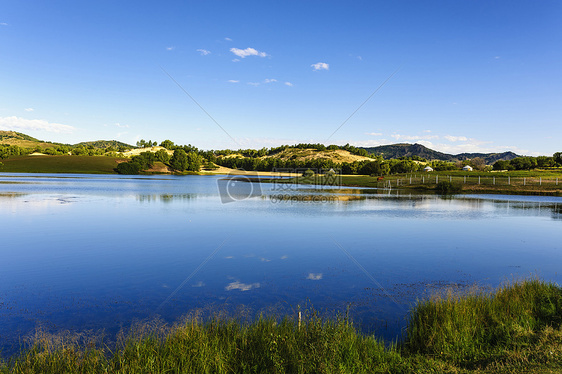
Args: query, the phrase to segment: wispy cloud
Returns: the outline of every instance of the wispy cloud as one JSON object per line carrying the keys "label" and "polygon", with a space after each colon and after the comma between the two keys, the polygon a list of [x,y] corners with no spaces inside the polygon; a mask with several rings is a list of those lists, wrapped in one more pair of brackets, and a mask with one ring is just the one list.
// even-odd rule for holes
{"label": "wispy cloud", "polygon": [[241,81],[237,80],[229,80],[226,82],[233,83],[238,83]]}
{"label": "wispy cloud", "polygon": [[1,21],[0,26],[8,26],[8,23],[2,22]]}
{"label": "wispy cloud", "polygon": [[115,123],[114,125],[119,128],[129,128],[129,125],[123,125],[119,123]]}
{"label": "wispy cloud", "polygon": [[445,139],[452,142],[465,141],[469,140],[468,139],[467,137],[463,136],[455,136],[448,135],[444,136]]}
{"label": "wispy cloud", "polygon": [[43,131],[61,133],[71,133],[76,129],[72,126],[55,123],[51,123],[45,120],[37,119],[31,120],[22,118],[20,117],[12,116],[10,117],[0,117],[0,129],[5,130],[24,130]]}
{"label": "wispy cloud", "polygon": [[291,87],[293,87],[293,83],[289,82],[284,82],[285,85]]}
{"label": "wispy cloud", "polygon": [[201,281],[197,282],[198,283],[192,285],[192,287],[196,287],[197,288],[206,286],[204,285],[206,284],[202,281]]}
{"label": "wispy cloud", "polygon": [[258,86],[261,84],[258,82],[249,82],[246,84],[254,86]]}
{"label": "wispy cloud", "polygon": [[238,62],[241,60],[236,58],[231,61],[233,62]]}
{"label": "wispy cloud", "polygon": [[414,135],[412,136],[410,135],[392,134],[391,137],[397,140],[413,141],[426,140],[434,139],[438,139],[440,137],[437,135]]}
{"label": "wispy cloud", "polygon": [[260,283],[245,284],[238,281],[236,281],[228,284],[225,288],[226,291],[237,290],[244,291],[248,291],[253,289],[254,288],[260,288]]}
{"label": "wispy cloud", "polygon": [[319,62],[311,65],[315,71],[324,70],[329,70],[329,64],[323,62]]}
{"label": "wispy cloud", "polygon": [[170,47],[166,47],[167,52],[168,51],[171,51],[175,49],[175,47],[173,46],[168,46]]}
{"label": "wispy cloud", "polygon": [[261,52],[253,48],[240,49],[236,48],[231,48],[230,51],[237,56],[241,58],[244,58],[250,56],[267,57],[268,55],[267,53],[263,52]]}
{"label": "wispy cloud", "polygon": [[323,277],[323,273],[309,273],[306,279],[311,280],[321,280]]}
{"label": "wispy cloud", "polygon": [[365,135],[374,136],[381,136],[384,134],[380,133],[372,132],[370,133],[365,133]]}
{"label": "wispy cloud", "polygon": [[264,83],[268,84],[266,83],[273,83],[278,81],[275,79],[265,79],[264,82]]}
{"label": "wispy cloud", "polygon": [[232,41],[232,39],[227,37],[225,37],[224,40],[228,41]]}
{"label": "wispy cloud", "polygon": [[205,49],[197,49],[196,51],[200,53],[203,57],[204,56],[211,54],[211,52]]}
{"label": "wispy cloud", "polygon": [[23,109],[28,112],[33,112],[34,110],[34,108],[30,108],[32,107],[28,108]]}

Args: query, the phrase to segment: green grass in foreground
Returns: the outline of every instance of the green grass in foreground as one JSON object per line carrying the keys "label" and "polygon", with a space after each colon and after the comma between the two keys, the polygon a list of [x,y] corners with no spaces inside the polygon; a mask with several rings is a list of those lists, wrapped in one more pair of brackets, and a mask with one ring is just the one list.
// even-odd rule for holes
{"label": "green grass in foreground", "polygon": [[206,324],[193,320],[171,327],[149,324],[137,326],[111,351],[100,343],[78,344],[75,339],[39,334],[33,346],[8,362],[0,364],[0,372],[29,373],[245,373],[355,373],[498,372],[514,373],[525,372],[562,372],[562,289],[555,285],[532,279],[505,286],[491,293],[475,291],[463,296],[448,293],[419,303],[411,312],[405,340],[388,348],[374,337],[359,334],[346,318],[322,319],[313,313],[303,317],[303,323],[287,318],[278,323],[273,319],[262,318],[250,324],[218,319]]}
{"label": "green grass in foreground", "polygon": [[100,156],[71,156],[67,155],[59,156],[52,156],[24,156],[10,157],[1,161],[4,165],[0,172],[42,173],[73,173],[96,174],[113,174],[117,173],[113,169],[117,166],[116,159],[112,157]]}

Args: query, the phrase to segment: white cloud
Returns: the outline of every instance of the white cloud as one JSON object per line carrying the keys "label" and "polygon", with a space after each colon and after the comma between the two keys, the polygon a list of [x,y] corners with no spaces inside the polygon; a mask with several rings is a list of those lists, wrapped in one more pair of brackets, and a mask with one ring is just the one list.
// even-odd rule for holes
{"label": "white cloud", "polygon": [[424,135],[418,136],[420,135],[409,136],[411,135],[392,134],[391,137],[397,140],[413,141],[426,140],[433,139],[437,139],[440,137],[437,135]]}
{"label": "white cloud", "polygon": [[1,24],[0,22],[0,26],[8,26],[8,23],[2,22]]}
{"label": "white cloud", "polygon": [[357,56],[357,59],[361,61],[363,60],[361,56]]}
{"label": "white cloud", "polygon": [[199,53],[203,56],[207,56],[205,55],[211,54],[211,52],[207,50],[203,49],[198,49],[195,51],[201,52]]}
{"label": "white cloud", "polygon": [[233,59],[232,62],[238,62],[241,60],[239,59]]}
{"label": "white cloud", "polygon": [[429,130],[425,130],[422,132],[426,133],[430,133],[433,131]]}
{"label": "white cloud", "polygon": [[290,82],[284,82],[284,84],[290,87],[293,87],[293,84]]}
{"label": "white cloud", "polygon": [[468,139],[467,137],[463,136],[455,136],[448,135],[444,136],[445,139],[452,142],[463,141],[467,141]]}
{"label": "white cloud", "polygon": [[265,79],[264,82],[265,83],[267,84],[268,83],[278,82],[277,81],[276,79]]}
{"label": "white cloud", "polygon": [[341,144],[345,144],[347,143],[362,147],[374,147],[382,145],[389,144],[390,142],[386,139],[370,139],[372,140],[352,141],[340,142]]}
{"label": "white cloud", "polygon": [[384,134],[380,133],[370,132],[372,133],[365,133],[365,135],[376,136],[381,136]]}
{"label": "white cloud", "polygon": [[258,86],[261,84],[258,82],[249,82],[246,84],[254,86]]}
{"label": "white cloud", "polygon": [[321,280],[323,277],[323,273],[309,273],[306,279],[311,280]]}
{"label": "white cloud", "polygon": [[30,108],[32,107],[28,108],[23,109],[28,112],[33,112],[34,110],[34,108]]}
{"label": "white cloud", "polygon": [[228,80],[229,83],[238,83],[241,81],[237,80]]}
{"label": "white cloud", "polygon": [[167,52],[168,51],[171,51],[175,49],[175,47],[173,46],[168,46],[170,47],[166,47]]}
{"label": "white cloud", "polygon": [[30,130],[37,131],[44,131],[60,133],[71,133],[76,129],[72,126],[55,123],[50,123],[45,120],[36,119],[32,120],[22,118],[20,117],[12,116],[10,117],[0,117],[0,129],[5,130],[21,130],[26,131]]}
{"label": "white cloud", "polygon": [[237,290],[244,291],[248,291],[254,288],[260,288],[260,283],[247,284],[239,282],[240,281],[236,281],[228,284],[225,288],[226,291]]}
{"label": "white cloud", "polygon": [[232,41],[232,39],[227,37],[225,37],[224,40],[228,41]]}
{"label": "white cloud", "polygon": [[192,287],[201,287],[205,286],[205,283],[201,281],[197,282],[197,283],[192,285]]}
{"label": "white cloud", "polygon": [[129,125],[122,125],[119,123],[115,123],[115,126],[119,128],[129,128]]}
{"label": "white cloud", "polygon": [[502,57],[498,56],[495,56],[494,59],[499,59]]}
{"label": "white cloud", "polygon": [[319,62],[315,64],[312,64],[311,67],[313,67],[315,71],[322,70],[329,70],[329,64],[323,62]]}
{"label": "white cloud", "polygon": [[253,48],[240,49],[236,48],[231,48],[230,51],[240,58],[244,58],[250,56],[267,57],[268,55],[267,53],[263,52],[261,52]]}

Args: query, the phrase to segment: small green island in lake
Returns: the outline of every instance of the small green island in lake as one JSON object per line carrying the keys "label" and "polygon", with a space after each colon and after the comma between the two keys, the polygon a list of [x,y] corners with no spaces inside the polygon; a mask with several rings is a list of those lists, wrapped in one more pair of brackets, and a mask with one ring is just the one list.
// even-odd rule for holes
{"label": "small green island in lake", "polygon": [[[463,193],[489,193],[560,196],[562,192],[562,152],[557,152],[551,156],[526,157],[511,152],[497,153],[467,153],[452,155],[434,151],[419,144],[398,144],[369,148],[354,147],[348,144],[344,145],[302,144],[259,149],[219,150],[203,150],[191,145],[177,145],[168,139],[161,142],[140,140],[135,146],[116,141],[90,141],[71,145],[41,141],[24,134],[12,131],[0,131],[0,172],[17,173],[153,174],[227,174],[253,176],[290,177],[276,183],[287,183],[329,185],[335,183],[339,186],[413,190],[448,194]],[[259,182],[267,182],[271,180],[260,178]]]}

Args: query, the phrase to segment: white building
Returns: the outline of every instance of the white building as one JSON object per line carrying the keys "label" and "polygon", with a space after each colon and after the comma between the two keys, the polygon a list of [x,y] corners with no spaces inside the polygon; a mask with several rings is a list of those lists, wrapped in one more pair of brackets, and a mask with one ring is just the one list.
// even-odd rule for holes
{"label": "white building", "polygon": [[473,168],[471,166],[467,165],[463,167],[462,170],[465,171],[473,171]]}
{"label": "white building", "polygon": [[433,170],[434,169],[429,166],[426,166],[424,169],[425,172],[432,172]]}

